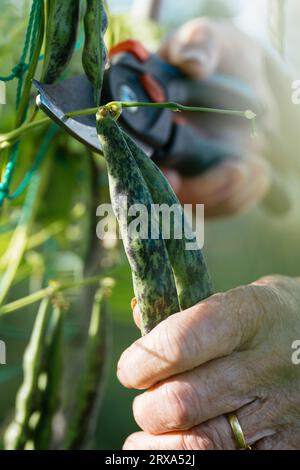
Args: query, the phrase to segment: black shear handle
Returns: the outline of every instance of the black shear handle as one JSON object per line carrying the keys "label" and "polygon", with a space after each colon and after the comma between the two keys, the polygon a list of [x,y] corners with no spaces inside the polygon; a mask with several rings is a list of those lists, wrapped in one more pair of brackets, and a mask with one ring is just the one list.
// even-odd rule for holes
{"label": "black shear handle", "polygon": [[155,162],[161,166],[175,169],[183,176],[189,177],[201,174],[213,167],[225,159],[239,157],[234,149],[211,139],[202,138],[191,126],[175,124],[172,137],[167,147],[162,150],[157,151],[152,157]]}

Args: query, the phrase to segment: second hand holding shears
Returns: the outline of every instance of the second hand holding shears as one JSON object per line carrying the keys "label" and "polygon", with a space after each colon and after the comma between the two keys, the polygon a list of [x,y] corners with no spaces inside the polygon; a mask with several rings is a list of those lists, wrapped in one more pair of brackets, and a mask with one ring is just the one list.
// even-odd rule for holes
{"label": "second hand holding shears", "polygon": [[[105,71],[101,102],[102,105],[112,101],[147,102],[161,102],[172,101],[188,105],[243,111],[250,109],[257,114],[261,113],[259,102],[251,87],[241,80],[227,75],[216,74],[204,81],[191,80],[178,69],[164,62],[158,55],[149,53],[138,41],[130,40],[119,44],[110,50],[110,61]],[[176,169],[184,176],[195,176],[204,172],[227,158],[240,158],[239,152],[231,145],[203,137],[190,125],[181,119],[169,109],[145,108],[126,108],[122,113],[119,122],[126,132],[138,142],[152,159],[160,166]],[[96,131],[95,116],[82,116],[74,118],[66,118],[66,113],[95,107],[92,85],[84,74],[52,85],[48,85],[33,81],[39,92],[36,103],[45,113],[77,139],[96,152],[102,153]]]}

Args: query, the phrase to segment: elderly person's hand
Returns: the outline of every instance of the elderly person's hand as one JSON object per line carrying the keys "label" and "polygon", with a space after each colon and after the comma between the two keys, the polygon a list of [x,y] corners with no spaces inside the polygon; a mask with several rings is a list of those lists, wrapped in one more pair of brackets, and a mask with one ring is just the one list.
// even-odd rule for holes
{"label": "elderly person's hand", "polygon": [[[269,164],[265,158],[261,139],[252,139],[248,122],[233,120],[226,116],[207,115],[202,113],[198,116],[186,115],[191,119],[202,134],[219,140],[232,142],[240,150],[241,160],[234,159],[226,161],[199,177],[183,178],[175,171],[166,169],[165,173],[182,203],[197,204],[201,203],[205,204],[206,215],[211,217],[229,215],[241,212],[255,205],[266,195],[271,181]],[[271,93],[265,70],[264,53],[259,45],[229,23],[215,23],[200,18],[189,22],[168,38],[161,48],[160,53],[163,58],[170,63],[182,69],[187,75],[200,80],[209,76],[215,72],[219,72],[242,78],[255,90],[266,111],[263,121],[263,126],[268,128],[273,127],[276,120],[276,101]]]}
{"label": "elderly person's hand", "polygon": [[[300,280],[281,277],[268,277],[247,286],[238,288],[223,294],[218,294],[188,310],[174,315],[157,326],[151,333],[135,342],[121,357],[118,367],[118,377],[124,386],[146,391],[135,399],[133,407],[135,419],[143,431],[130,435],[123,449],[186,450],[236,449],[236,443],[226,415],[231,412],[235,413],[242,427],[247,443],[257,449],[300,449],[300,365],[293,364],[293,343],[300,339]],[[136,322],[140,323],[137,309],[135,313]]]}

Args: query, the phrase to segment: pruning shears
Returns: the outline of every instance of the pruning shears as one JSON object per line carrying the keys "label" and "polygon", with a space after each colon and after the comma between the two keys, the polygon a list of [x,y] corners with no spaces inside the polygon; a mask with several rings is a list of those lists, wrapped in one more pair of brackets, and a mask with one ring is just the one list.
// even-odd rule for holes
{"label": "pruning shears", "polygon": [[[188,105],[244,111],[250,109],[257,114],[261,113],[260,105],[256,95],[249,85],[235,77],[217,74],[204,81],[191,80],[178,69],[168,64],[157,55],[150,53],[140,42],[128,40],[112,48],[109,55],[110,59],[105,71],[101,102],[103,104],[113,101],[146,102],[161,102],[172,101]],[[193,176],[204,172],[224,159],[238,157],[240,152],[231,145],[203,137],[179,114],[168,109],[146,108],[128,108],[122,112],[119,122],[126,132],[137,141],[154,161],[161,166],[175,169],[185,176]],[[67,118],[65,113],[94,107],[93,89],[86,75],[80,75],[53,85],[46,85],[34,80],[34,83],[39,92],[36,103],[45,113],[77,139],[89,147],[95,152],[102,153],[96,131],[95,116],[86,116]]]}

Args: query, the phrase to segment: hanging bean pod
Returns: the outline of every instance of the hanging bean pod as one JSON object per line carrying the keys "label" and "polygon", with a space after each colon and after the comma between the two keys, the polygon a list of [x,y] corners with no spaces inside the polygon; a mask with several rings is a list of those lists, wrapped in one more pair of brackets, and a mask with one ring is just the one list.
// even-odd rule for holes
{"label": "hanging bean pod", "polygon": [[92,309],[84,367],[76,395],[74,410],[69,420],[67,434],[65,444],[65,449],[79,449],[82,445],[90,433],[89,430],[92,425],[100,403],[102,399],[107,363],[107,350],[109,338],[108,323],[108,300],[110,296],[113,285],[113,280],[107,279],[102,281],[102,285],[98,290],[95,295]]}
{"label": "hanging bean pod", "polygon": [[[165,241],[171,263],[174,273],[179,300],[181,309],[184,310],[211,296],[213,292],[212,283],[201,248],[197,248],[197,241],[193,235],[191,227],[184,214],[182,207],[168,182],[162,173],[156,165],[132,139],[124,133],[123,135],[132,155],[137,163],[150,192],[155,204],[166,204],[169,208],[176,207],[174,221],[174,230],[170,232],[170,237]],[[178,234],[182,233],[182,237],[177,239],[173,236],[177,228]],[[194,249],[188,249],[192,242]]]}
{"label": "hanging bean pod", "polygon": [[39,394],[38,389],[38,383],[42,365],[43,355],[43,343],[49,319],[50,311],[49,307],[50,299],[46,298],[41,302],[34,326],[30,342],[25,352],[23,365],[24,375],[23,383],[17,395],[15,416],[13,421],[6,431],[4,438],[4,445],[7,450],[14,450],[23,449],[27,441],[30,440],[30,419],[34,410],[36,409],[36,399]]}
{"label": "hanging bean pod", "polygon": [[[154,222],[157,214],[152,214],[153,201],[147,186],[118,125],[110,116],[108,110],[101,108],[97,114],[97,131],[107,165],[112,205],[119,224],[125,249],[132,271],[134,289],[142,315],[142,334],[147,333],[163,320],[172,314],[180,311],[174,277],[165,244],[160,234],[156,238],[152,236],[151,229],[152,224],[160,226]],[[147,222],[146,233],[142,234],[128,228],[136,217],[128,215],[124,202],[128,208],[142,205],[144,217],[148,217]]]}
{"label": "hanging bean pod", "polygon": [[100,101],[104,70],[106,58],[106,51],[104,43],[103,36],[107,26],[107,19],[102,0],[86,0],[86,11],[84,19],[85,37],[85,42],[83,50],[82,61],[85,72],[92,84],[94,89],[94,93],[95,105],[99,105]]}
{"label": "hanging bean pod", "polygon": [[34,431],[34,448],[37,450],[47,450],[51,444],[52,432],[52,422],[59,403],[59,395],[62,370],[62,349],[63,335],[64,313],[60,305],[58,304],[53,307],[45,341],[44,366],[39,378],[41,390],[40,389],[41,397],[39,407],[40,418]]}
{"label": "hanging bean pod", "polygon": [[46,27],[44,63],[41,77],[41,81],[48,84],[54,83],[61,75],[67,66],[73,54],[76,43],[76,39],[79,21],[80,0],[48,0],[47,22]]}

